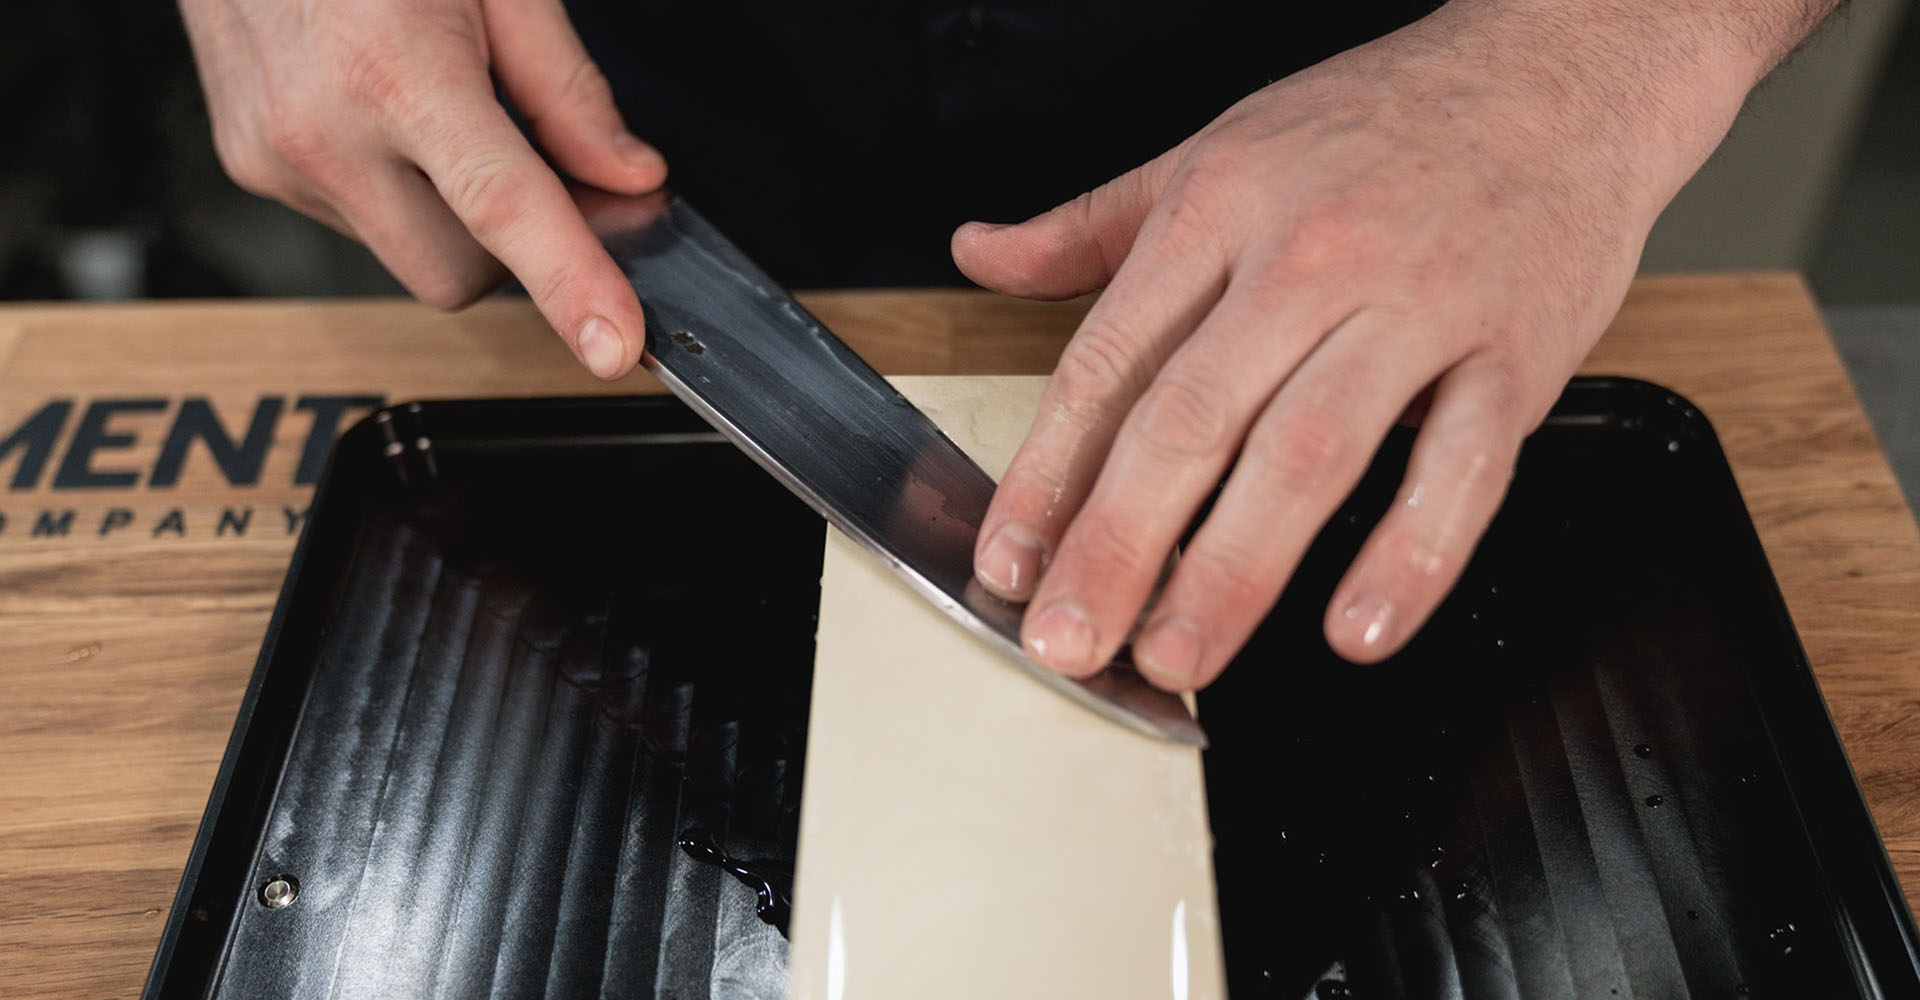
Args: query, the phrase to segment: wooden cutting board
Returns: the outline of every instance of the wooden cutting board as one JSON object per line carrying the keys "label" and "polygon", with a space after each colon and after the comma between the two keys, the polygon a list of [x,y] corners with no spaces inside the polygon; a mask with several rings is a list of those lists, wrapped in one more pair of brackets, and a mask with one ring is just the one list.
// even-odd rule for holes
{"label": "wooden cutting board", "polygon": [[[644,374],[608,386],[584,375],[524,301],[494,300],[453,316],[396,301],[0,307],[0,658],[0,997],[118,997],[138,994],[310,497],[316,454],[375,400],[658,391]],[[1800,280],[1790,274],[1642,278],[1586,370],[1661,381],[1699,403],[1718,429],[1878,823],[1911,895],[1920,879],[1920,539]],[[807,305],[887,374],[1045,373],[1087,303],[1024,304],[979,293],[892,291],[804,295]]]}

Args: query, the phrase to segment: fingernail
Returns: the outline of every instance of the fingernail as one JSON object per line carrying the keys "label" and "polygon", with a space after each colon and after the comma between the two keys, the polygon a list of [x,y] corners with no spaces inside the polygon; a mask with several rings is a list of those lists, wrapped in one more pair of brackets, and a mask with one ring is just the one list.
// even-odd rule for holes
{"label": "fingernail", "polygon": [[1043,561],[1042,543],[1037,533],[1023,524],[1007,523],[998,528],[989,539],[976,562],[976,573],[989,588],[1003,598],[1018,600],[1030,595]]}
{"label": "fingernail", "polygon": [[986,222],[984,221],[968,221],[967,226],[979,232],[987,233],[991,233],[1010,228],[1010,224]]}
{"label": "fingernail", "polygon": [[615,136],[613,141],[614,149],[634,168],[646,168],[664,163],[664,158],[659,151],[630,133],[622,131]]}
{"label": "fingernail", "polygon": [[1394,609],[1392,603],[1373,595],[1366,595],[1346,605],[1341,614],[1344,620],[1355,623],[1354,627],[1362,629],[1359,639],[1364,646],[1375,647],[1384,643],[1388,636],[1388,631],[1391,626]]}
{"label": "fingernail", "polygon": [[589,319],[581,328],[576,339],[576,353],[579,358],[593,374],[602,379],[611,379],[618,375],[623,361],[624,351],[611,323],[603,318],[596,316]]}
{"label": "fingernail", "polygon": [[1201,650],[1201,637],[1196,627],[1187,619],[1178,615],[1167,617],[1149,625],[1133,645],[1133,658],[1136,666],[1151,679],[1166,687],[1183,689],[1190,687],[1198,668]]}
{"label": "fingernail", "polygon": [[1043,607],[1037,615],[1029,618],[1023,631],[1025,645],[1032,656],[1041,663],[1058,671],[1069,673],[1085,672],[1091,665],[1095,635],[1091,619],[1081,607],[1069,600],[1057,600]]}

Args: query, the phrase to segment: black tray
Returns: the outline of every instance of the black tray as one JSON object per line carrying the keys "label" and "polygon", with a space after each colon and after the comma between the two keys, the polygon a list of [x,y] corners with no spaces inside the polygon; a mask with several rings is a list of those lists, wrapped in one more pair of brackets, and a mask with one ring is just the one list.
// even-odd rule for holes
{"label": "black tray", "polygon": [[[386,410],[344,435],[323,478],[157,954],[145,996],[779,996],[785,989],[784,909],[795,847],[822,530],[818,519],[674,401],[601,399],[411,404]],[[1920,996],[1915,930],[1710,428],[1685,402],[1642,382],[1578,379],[1525,451],[1514,491],[1460,588],[1407,653],[1375,669],[1341,665],[1319,639],[1318,616],[1342,565],[1389,499],[1409,442],[1396,434],[1257,637],[1200,706],[1215,745],[1205,758],[1229,976],[1235,997]]]}

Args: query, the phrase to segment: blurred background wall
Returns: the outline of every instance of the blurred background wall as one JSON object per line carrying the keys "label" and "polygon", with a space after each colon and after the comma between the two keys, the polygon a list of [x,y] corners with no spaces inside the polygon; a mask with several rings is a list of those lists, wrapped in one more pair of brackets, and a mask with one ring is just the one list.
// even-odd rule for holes
{"label": "blurred background wall", "polygon": [[1642,270],[1746,268],[1788,268],[1804,271],[1909,501],[1920,514],[1920,7],[1909,0],[1853,0],[1756,92],[1723,146],[1669,208],[1649,239]]}
{"label": "blurred background wall", "polygon": [[[284,208],[239,192],[219,172],[183,33],[172,4],[153,0],[69,0],[9,6],[0,35],[0,214],[0,300],[250,295],[303,296],[398,294],[399,288],[360,247]],[[1920,11],[1911,0],[1853,0],[1757,92],[1722,148],[1680,196],[1651,235],[1644,269],[1790,268],[1806,273],[1910,498],[1920,497]]]}
{"label": "blurred background wall", "polygon": [[0,299],[34,299],[259,295],[290,296],[400,293],[369,254],[348,240],[280,206],[244,194],[225,179],[215,159],[202,99],[177,11],[167,0],[64,0],[54,3],[9,3],[0,26],[0,141]]}
{"label": "blurred background wall", "polygon": [[[1755,92],[1721,148],[1668,209],[1648,241],[1644,269],[1788,268],[1823,272],[1822,298],[1895,297],[1897,257],[1827,238],[1834,224],[1858,224],[1849,211],[1861,200],[1885,200],[1873,178],[1905,165],[1907,189],[1920,191],[1920,165],[1912,146],[1917,80],[1898,65],[1920,66],[1920,22],[1906,17],[1909,0],[1852,0]],[[1912,286],[1920,232],[1905,245],[1906,295],[1920,297]],[[1920,226],[1920,214],[1908,218]]]}

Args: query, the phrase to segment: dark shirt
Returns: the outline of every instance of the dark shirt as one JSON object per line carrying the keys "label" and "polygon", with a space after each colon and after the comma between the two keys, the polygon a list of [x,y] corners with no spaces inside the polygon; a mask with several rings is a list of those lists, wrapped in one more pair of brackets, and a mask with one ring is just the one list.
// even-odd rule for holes
{"label": "dark shirt", "polygon": [[800,287],[961,283],[948,253],[948,235],[963,220],[1020,221],[1131,169],[1184,139],[1240,98],[1274,80],[1409,22],[1437,6],[1432,0],[1369,0],[1346,4],[1081,0],[957,6],[913,0],[816,3],[775,0],[697,0],[691,3],[577,0],[570,5],[583,38],[608,74],[633,131],[662,149],[671,164],[671,183],[782,282]]}

